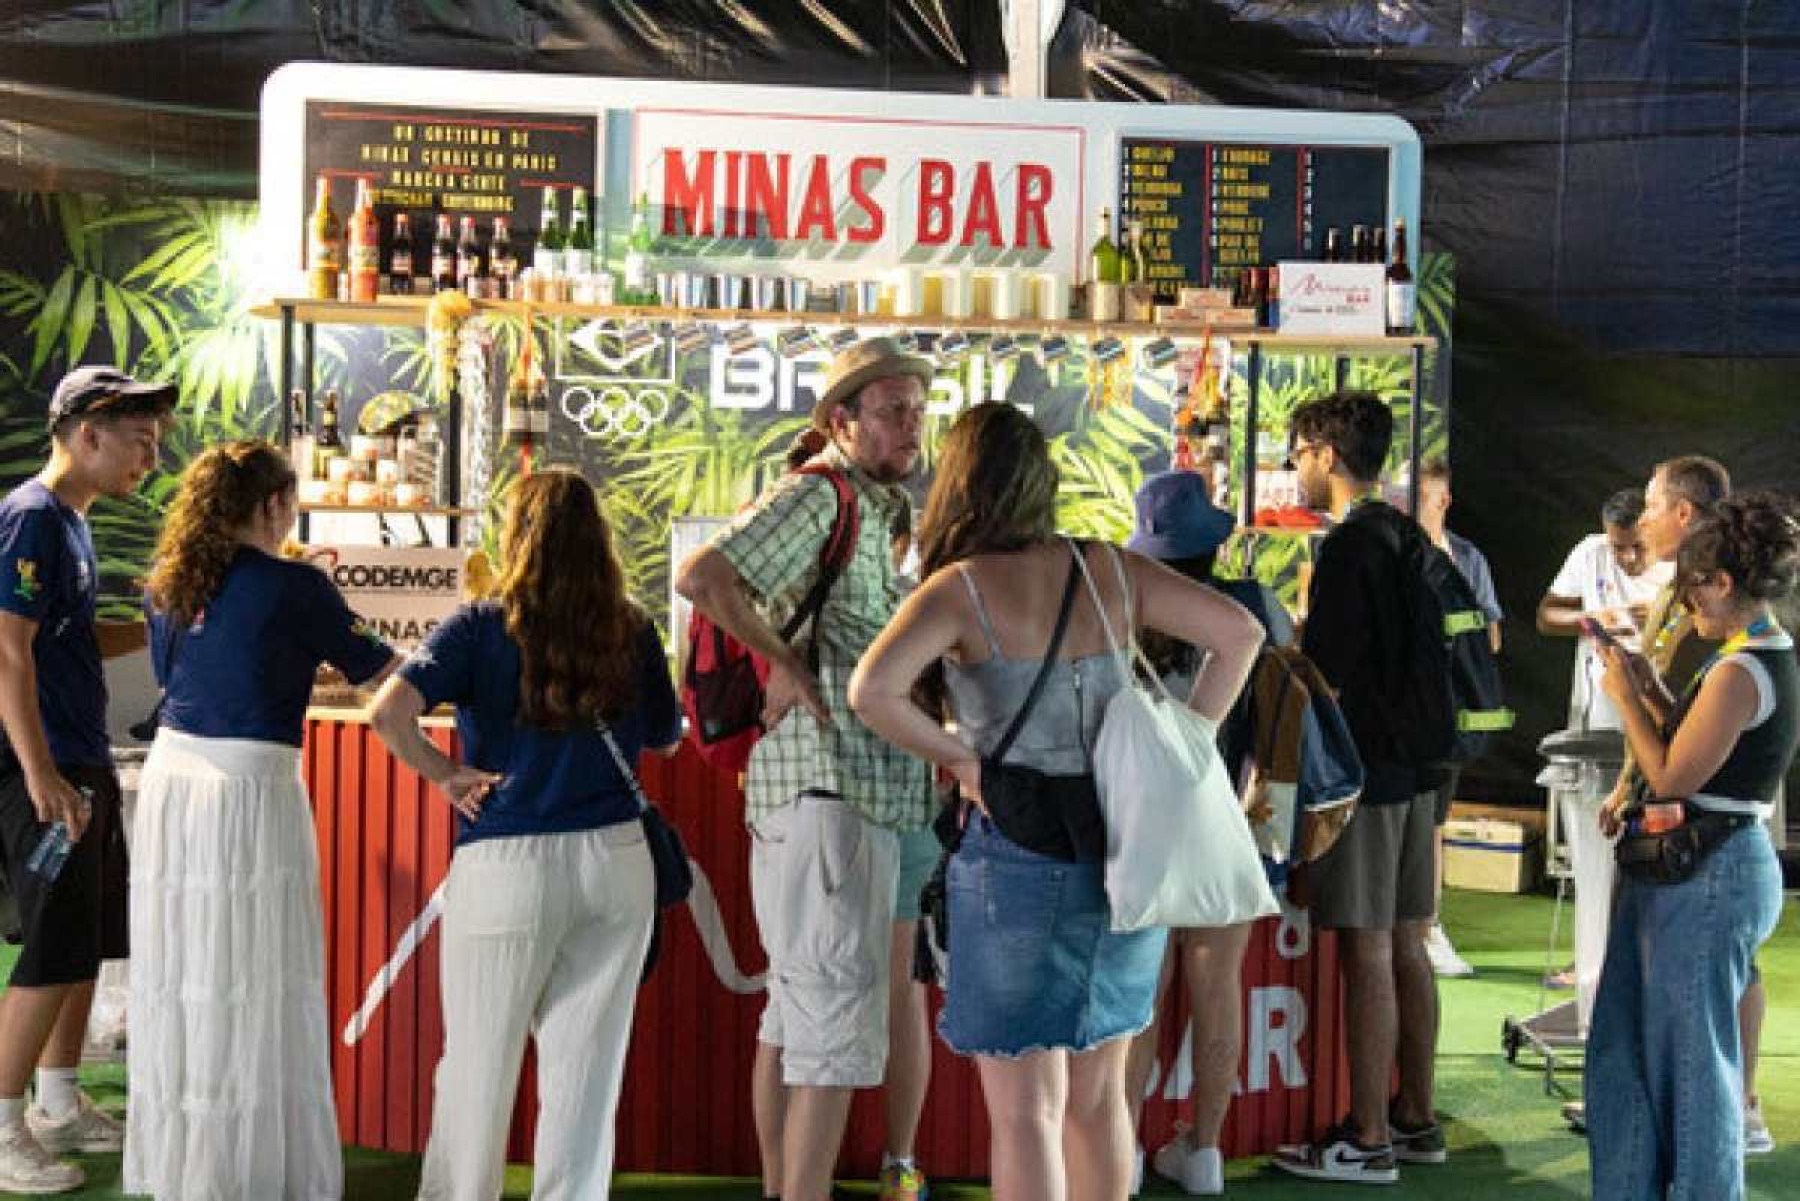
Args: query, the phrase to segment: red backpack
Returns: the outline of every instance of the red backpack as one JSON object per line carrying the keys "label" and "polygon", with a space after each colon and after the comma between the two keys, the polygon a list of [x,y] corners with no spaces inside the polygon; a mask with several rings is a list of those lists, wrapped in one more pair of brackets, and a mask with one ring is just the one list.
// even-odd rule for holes
{"label": "red backpack", "polygon": [[[716,770],[736,774],[746,771],[752,750],[765,731],[761,720],[769,662],[731,635],[696,607],[690,611],[686,636],[686,665],[680,688],[680,699],[687,718],[689,736],[702,759]],[[827,594],[854,554],[861,517],[849,478],[842,472],[822,464],[805,464],[795,473],[822,476],[831,482],[837,494],[838,512],[819,556],[820,575],[779,632],[784,642],[791,640],[803,624],[822,610]],[[815,672],[818,665],[818,630],[814,621],[808,661]]]}

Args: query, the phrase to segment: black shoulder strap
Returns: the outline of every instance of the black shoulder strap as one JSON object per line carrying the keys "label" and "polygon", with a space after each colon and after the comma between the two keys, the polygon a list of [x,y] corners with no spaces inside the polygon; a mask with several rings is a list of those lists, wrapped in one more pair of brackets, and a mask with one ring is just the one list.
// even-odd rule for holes
{"label": "black shoulder strap", "polygon": [[1074,601],[1080,580],[1080,565],[1074,556],[1082,553],[1079,543],[1072,543],[1069,570],[1054,629],[1040,668],[1021,707],[994,749],[987,757],[997,762],[1002,760],[1020,732],[1040,697],[1056,662],[1071,617]]}

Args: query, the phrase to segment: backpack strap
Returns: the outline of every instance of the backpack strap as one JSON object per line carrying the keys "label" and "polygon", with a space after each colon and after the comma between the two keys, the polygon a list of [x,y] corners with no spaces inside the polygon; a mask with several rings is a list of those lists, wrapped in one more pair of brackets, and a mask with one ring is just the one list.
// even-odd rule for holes
{"label": "backpack strap", "polygon": [[1057,660],[1072,613],[1074,601],[1081,576],[1079,566],[1080,556],[1078,548],[1070,565],[1052,635],[1043,657],[1042,662],[1024,701],[994,749],[987,757],[996,762],[1002,761],[1038,702]]}
{"label": "backpack strap", "polygon": [[[822,463],[808,463],[796,469],[795,474],[821,476],[830,481],[837,496],[837,513],[820,554],[820,571],[817,579],[779,632],[784,642],[792,639],[801,627],[820,613],[834,584],[853,558],[860,529],[860,509],[851,482],[843,471]],[[817,621],[813,620],[808,659],[809,667],[816,673],[819,661]]]}

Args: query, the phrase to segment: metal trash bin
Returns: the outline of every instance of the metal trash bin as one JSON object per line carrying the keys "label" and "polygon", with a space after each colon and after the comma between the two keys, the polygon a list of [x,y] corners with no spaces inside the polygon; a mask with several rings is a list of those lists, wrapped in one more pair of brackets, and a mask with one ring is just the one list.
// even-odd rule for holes
{"label": "metal trash bin", "polygon": [[1548,791],[1547,852],[1550,873],[1558,884],[1545,965],[1545,980],[1555,970],[1562,915],[1570,884],[1574,885],[1574,933],[1577,989],[1574,999],[1547,1006],[1547,984],[1540,984],[1538,1012],[1524,1018],[1506,1018],[1501,1043],[1509,1061],[1515,1060],[1519,1051],[1528,1048],[1543,1058],[1546,1092],[1555,1092],[1558,1056],[1582,1050],[1605,953],[1614,877],[1611,841],[1599,833],[1598,810],[1616,782],[1626,751],[1621,731],[1565,729],[1542,739],[1538,749],[1548,762],[1535,781]]}

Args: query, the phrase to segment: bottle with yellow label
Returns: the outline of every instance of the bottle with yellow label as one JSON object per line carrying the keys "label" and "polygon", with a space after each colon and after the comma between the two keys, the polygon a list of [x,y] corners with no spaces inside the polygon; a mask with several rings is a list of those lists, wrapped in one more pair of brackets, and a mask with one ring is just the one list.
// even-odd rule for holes
{"label": "bottle with yellow label", "polygon": [[307,268],[309,298],[317,300],[336,300],[339,295],[339,281],[343,267],[344,245],[344,226],[331,206],[330,179],[322,174],[317,179],[314,208],[308,222],[308,241]]}

